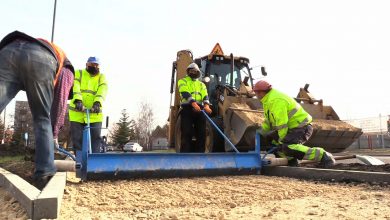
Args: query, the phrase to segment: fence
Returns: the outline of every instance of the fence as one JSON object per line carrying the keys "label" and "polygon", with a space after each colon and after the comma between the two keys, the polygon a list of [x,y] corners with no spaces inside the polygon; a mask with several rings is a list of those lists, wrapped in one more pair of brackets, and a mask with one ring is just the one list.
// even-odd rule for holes
{"label": "fence", "polygon": [[375,134],[365,133],[348,148],[350,149],[371,149],[386,148],[390,148],[390,137],[387,133],[379,134],[381,133]]}
{"label": "fence", "polygon": [[350,146],[349,149],[367,149],[386,148],[390,148],[389,123],[388,116],[384,116],[380,114],[379,117],[373,117],[357,119],[345,120],[347,122],[356,127],[362,128],[363,135]]}

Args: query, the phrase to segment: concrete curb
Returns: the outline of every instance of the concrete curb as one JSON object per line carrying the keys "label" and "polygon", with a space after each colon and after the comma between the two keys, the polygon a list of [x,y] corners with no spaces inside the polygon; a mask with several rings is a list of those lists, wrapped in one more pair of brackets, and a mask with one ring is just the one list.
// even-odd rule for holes
{"label": "concrete curb", "polygon": [[0,186],[9,192],[26,210],[28,217],[32,219],[54,219],[58,218],[60,212],[60,208],[66,182],[66,173],[62,172],[57,172],[48,183],[45,188],[41,191],[36,188],[32,185],[20,177],[4,169],[0,168]]}
{"label": "concrete curb", "polygon": [[321,180],[329,181],[346,182],[358,182],[375,183],[390,184],[390,173],[378,172],[355,171],[349,170],[336,170],[328,169],[308,168],[298,167],[276,166],[271,167],[264,166],[262,169],[262,175],[272,176],[287,177],[302,179]]}

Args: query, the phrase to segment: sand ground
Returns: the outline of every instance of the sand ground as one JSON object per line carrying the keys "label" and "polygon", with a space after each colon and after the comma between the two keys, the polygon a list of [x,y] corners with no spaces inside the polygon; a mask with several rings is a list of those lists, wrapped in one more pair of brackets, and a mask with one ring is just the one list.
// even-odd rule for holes
{"label": "sand ground", "polygon": [[[259,175],[245,176],[230,176],[187,178],[157,179],[142,179],[111,181],[98,181],[80,182],[73,174],[69,174],[59,219],[215,219],[386,219],[390,219],[390,186],[382,186],[376,185],[315,182],[304,181],[287,178],[269,177]],[[17,202],[0,188],[0,219],[26,219],[25,211]]]}
{"label": "sand ground", "polygon": [[[68,173],[66,186],[59,219],[219,219],[377,219],[390,219],[390,185],[375,185],[348,183],[318,182],[276,177],[270,177],[259,175],[186,178],[156,179],[140,179],[107,181],[96,181],[80,182],[73,173]],[[0,219],[28,219],[25,211],[15,199],[0,187]],[[1,164],[0,166],[30,181],[33,168],[33,162],[24,161],[15,163]],[[389,163],[378,170],[372,170],[355,166],[360,170],[390,172]],[[339,166],[344,169],[344,164]]]}

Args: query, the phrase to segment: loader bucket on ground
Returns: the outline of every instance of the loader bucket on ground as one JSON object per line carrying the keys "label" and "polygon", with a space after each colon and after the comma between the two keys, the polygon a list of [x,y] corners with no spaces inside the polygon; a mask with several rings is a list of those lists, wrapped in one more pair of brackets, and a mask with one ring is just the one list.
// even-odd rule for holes
{"label": "loader bucket on ground", "polygon": [[362,132],[360,128],[354,127],[345,122],[337,120],[314,119],[312,123],[313,127],[313,133],[310,139],[305,145],[312,147],[321,147],[329,152],[333,153],[342,152],[361,136]]}
{"label": "loader bucket on ground", "polygon": [[[255,110],[250,109],[248,105],[244,104],[233,103],[231,107],[227,109],[224,119],[225,133],[232,143],[238,147],[242,151],[252,150],[255,145],[255,137],[256,131],[260,126],[263,120],[263,115],[261,111]],[[265,143],[262,140],[261,143]],[[232,149],[226,149],[228,151]]]}

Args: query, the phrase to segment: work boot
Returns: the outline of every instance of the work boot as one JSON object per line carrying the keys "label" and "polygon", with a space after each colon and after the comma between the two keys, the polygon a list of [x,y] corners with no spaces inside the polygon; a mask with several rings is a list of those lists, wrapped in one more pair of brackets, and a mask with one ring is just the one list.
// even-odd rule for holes
{"label": "work boot", "polygon": [[299,164],[298,159],[294,158],[290,159],[288,161],[288,166],[295,167],[299,166]]}
{"label": "work boot", "polygon": [[321,168],[322,167],[325,168],[329,168],[335,165],[336,162],[332,154],[328,152],[324,152],[323,156],[319,164]]}
{"label": "work boot", "polygon": [[34,177],[33,180],[32,185],[33,185],[38,189],[42,191],[44,187],[45,187],[52,177],[51,174],[50,176]]}

